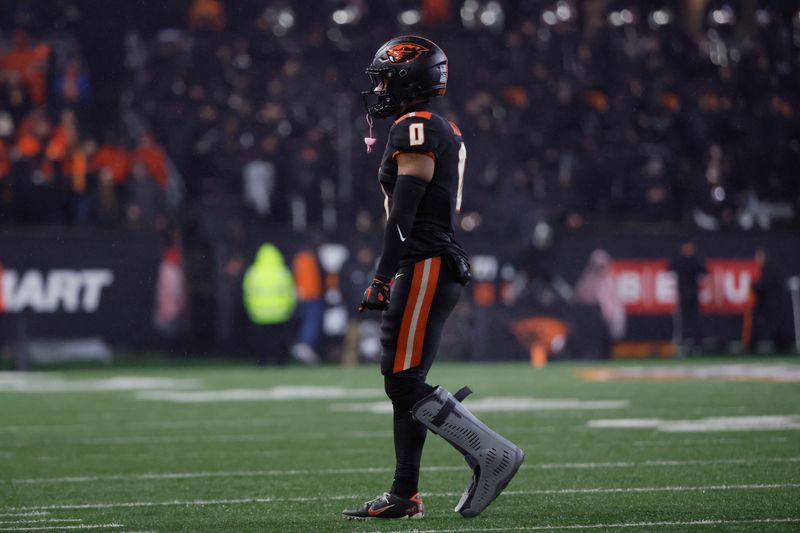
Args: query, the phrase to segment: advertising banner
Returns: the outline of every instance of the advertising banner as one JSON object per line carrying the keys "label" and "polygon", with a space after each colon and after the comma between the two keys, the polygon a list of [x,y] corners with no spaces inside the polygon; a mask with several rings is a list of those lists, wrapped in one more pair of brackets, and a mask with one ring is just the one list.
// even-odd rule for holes
{"label": "advertising banner", "polygon": [[58,338],[99,337],[110,342],[138,345],[148,342],[152,336],[152,315],[157,270],[160,259],[160,242],[154,235],[97,232],[36,230],[0,232],[0,313],[7,331],[22,316],[25,320],[27,335],[33,338]]}
{"label": "advertising banner", "polygon": [[[618,295],[625,307],[626,313],[633,315],[672,315],[677,299],[676,278],[674,272],[669,271],[668,259],[619,259],[611,263]],[[701,311],[705,314],[742,314],[752,302],[751,288],[758,275],[758,266],[753,260],[737,259],[710,258],[705,262],[709,274],[699,281],[699,296]]]}

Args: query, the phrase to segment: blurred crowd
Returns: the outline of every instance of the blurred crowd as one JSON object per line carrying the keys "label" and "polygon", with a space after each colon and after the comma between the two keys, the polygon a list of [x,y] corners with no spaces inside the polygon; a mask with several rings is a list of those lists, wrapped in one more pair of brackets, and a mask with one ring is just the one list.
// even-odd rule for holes
{"label": "blurred crowd", "polygon": [[[291,226],[296,232],[314,228],[372,231],[383,210],[373,178],[378,159],[366,155],[359,141],[366,129],[359,92],[368,87],[363,69],[381,42],[398,33],[421,33],[439,41],[450,56],[451,74],[448,94],[437,107],[462,127],[469,153],[463,229],[514,236],[543,219],[570,228],[611,222],[690,223],[709,230],[732,225],[746,229],[796,223],[800,194],[800,122],[797,118],[800,88],[800,2],[769,1],[529,1],[429,0],[413,1],[329,1],[310,11],[300,2],[188,0],[164,8],[163,22],[127,20],[123,56],[126,71],[118,116],[91,115],[93,84],[105,83],[102,72],[89,73],[78,42],[62,32],[41,33],[33,40],[19,27],[6,28],[0,40],[0,220],[7,224],[119,224],[163,228],[183,210],[210,203],[247,211],[257,220]],[[67,2],[46,16],[92,17]]]}
{"label": "blurred crowd", "polygon": [[17,28],[11,34],[0,60],[0,223],[24,225],[128,225],[150,229],[164,229],[167,224],[167,210],[164,191],[167,183],[167,156],[150,134],[142,133],[133,145],[127,146],[111,130],[99,140],[91,121],[92,86],[76,41],[61,37],[33,42],[25,31]]}
{"label": "blurred crowd", "polygon": [[687,223],[711,230],[728,226],[765,228],[797,221],[800,191],[795,169],[800,166],[800,123],[797,119],[800,63],[800,2],[707,2],[698,14],[694,32],[683,20],[692,1],[492,2],[435,0],[418,2],[330,2],[312,13],[291,2],[277,2],[246,17],[234,7],[212,0],[194,2],[187,29],[162,31],[131,53],[139,70],[134,106],[145,114],[185,177],[189,198],[228,196],[238,198],[258,217],[292,226],[295,230],[348,228],[369,232],[381,218],[382,200],[373,181],[378,159],[366,155],[360,142],[366,130],[359,93],[368,87],[363,69],[381,42],[398,33],[421,33],[439,41],[450,56],[451,76],[447,97],[436,105],[464,130],[468,153],[464,229],[506,235],[527,234],[540,218],[572,229],[605,222]]}

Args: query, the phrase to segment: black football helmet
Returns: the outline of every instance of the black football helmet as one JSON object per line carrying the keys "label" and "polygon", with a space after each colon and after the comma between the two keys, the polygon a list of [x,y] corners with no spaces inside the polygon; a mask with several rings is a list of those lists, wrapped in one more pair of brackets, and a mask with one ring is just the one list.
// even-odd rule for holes
{"label": "black football helmet", "polygon": [[371,90],[362,92],[367,113],[373,118],[385,118],[397,114],[405,103],[422,96],[440,96],[445,94],[448,74],[447,57],[439,46],[425,38],[407,35],[393,38],[380,47],[366,72],[372,83]]}

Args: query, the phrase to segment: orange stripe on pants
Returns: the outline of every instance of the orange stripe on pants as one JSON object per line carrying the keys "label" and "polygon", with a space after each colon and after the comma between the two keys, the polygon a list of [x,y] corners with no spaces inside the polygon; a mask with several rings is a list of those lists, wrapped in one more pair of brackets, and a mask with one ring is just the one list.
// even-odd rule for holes
{"label": "orange stripe on pants", "polygon": [[437,257],[415,263],[411,289],[407,299],[397,345],[393,368],[395,373],[411,368],[420,364],[427,320],[438,280],[441,259]]}
{"label": "orange stripe on pants", "polygon": [[413,352],[410,367],[415,367],[420,365],[423,349],[423,345],[426,327],[429,314],[438,283],[441,259],[437,257],[431,259],[430,270],[428,280],[428,284],[425,292],[414,338],[413,347]]}

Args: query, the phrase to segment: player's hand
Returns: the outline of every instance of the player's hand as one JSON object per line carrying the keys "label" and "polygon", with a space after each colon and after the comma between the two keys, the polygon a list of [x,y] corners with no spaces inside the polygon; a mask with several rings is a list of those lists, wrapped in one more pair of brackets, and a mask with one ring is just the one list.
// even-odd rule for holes
{"label": "player's hand", "polygon": [[390,295],[390,288],[389,281],[376,276],[369,287],[365,291],[361,303],[358,308],[358,312],[362,312],[366,309],[373,310],[384,310],[389,307]]}

